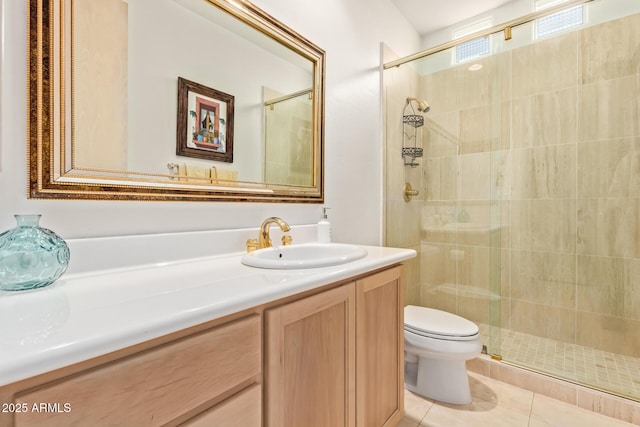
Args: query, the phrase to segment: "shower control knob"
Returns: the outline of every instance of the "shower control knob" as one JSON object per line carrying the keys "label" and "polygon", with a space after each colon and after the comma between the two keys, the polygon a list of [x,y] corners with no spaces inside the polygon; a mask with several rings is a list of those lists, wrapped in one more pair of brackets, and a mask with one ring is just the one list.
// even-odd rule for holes
{"label": "shower control knob", "polygon": [[419,191],[413,189],[410,183],[405,183],[404,187],[403,188],[403,194],[405,202],[410,202],[413,196],[417,196],[419,193]]}

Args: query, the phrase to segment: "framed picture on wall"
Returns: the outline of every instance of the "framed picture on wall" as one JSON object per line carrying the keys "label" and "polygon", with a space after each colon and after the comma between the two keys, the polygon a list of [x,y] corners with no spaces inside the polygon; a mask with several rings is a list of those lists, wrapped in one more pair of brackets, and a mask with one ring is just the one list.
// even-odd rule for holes
{"label": "framed picture on wall", "polygon": [[233,163],[233,138],[234,96],[179,77],[178,82],[177,137],[176,154],[180,156],[192,157]]}

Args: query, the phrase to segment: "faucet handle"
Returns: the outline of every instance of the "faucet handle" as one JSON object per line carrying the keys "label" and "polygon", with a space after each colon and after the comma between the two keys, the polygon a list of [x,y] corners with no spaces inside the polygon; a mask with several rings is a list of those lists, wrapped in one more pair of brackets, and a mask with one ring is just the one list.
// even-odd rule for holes
{"label": "faucet handle", "polygon": [[293,239],[291,235],[286,234],[282,236],[282,244],[283,246],[287,246],[292,244]]}
{"label": "faucet handle", "polygon": [[259,244],[257,239],[248,239],[246,242],[247,253],[248,252],[252,252],[258,249]]}

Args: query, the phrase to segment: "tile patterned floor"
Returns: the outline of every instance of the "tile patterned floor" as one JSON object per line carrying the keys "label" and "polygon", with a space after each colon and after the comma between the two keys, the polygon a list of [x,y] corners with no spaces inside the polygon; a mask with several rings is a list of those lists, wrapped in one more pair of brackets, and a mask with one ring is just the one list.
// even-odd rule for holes
{"label": "tile patterned floor", "polygon": [[[523,333],[500,329],[500,354],[504,360],[514,364],[540,371],[565,379],[637,400],[640,400],[640,359],[599,350],[574,344],[566,343]],[[489,327],[485,325],[479,325],[484,342],[489,342]],[[491,332],[496,333],[495,327]]]}
{"label": "tile patterned floor", "polygon": [[405,416],[398,426],[404,427],[548,427],[630,427],[634,425],[580,408],[569,404],[470,372],[470,384],[474,402],[468,405],[452,405],[432,401],[405,390]]}

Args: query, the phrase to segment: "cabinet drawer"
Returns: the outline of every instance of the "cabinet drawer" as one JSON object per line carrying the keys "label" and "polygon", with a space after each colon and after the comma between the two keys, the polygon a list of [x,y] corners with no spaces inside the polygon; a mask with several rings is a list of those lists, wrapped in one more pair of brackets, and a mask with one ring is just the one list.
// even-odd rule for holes
{"label": "cabinet drawer", "polygon": [[181,425],[181,427],[235,427],[239,426],[246,427],[260,427],[262,420],[262,394],[260,385],[255,385],[235,395],[198,416]]}
{"label": "cabinet drawer", "polygon": [[17,396],[15,401],[29,404],[44,402],[70,408],[69,412],[31,412],[15,414],[15,425],[19,427],[30,425],[46,426],[75,425],[131,425],[139,426],[164,424],[210,401],[231,388],[261,373],[261,323],[259,315],[253,315],[131,356],[55,382]]}

